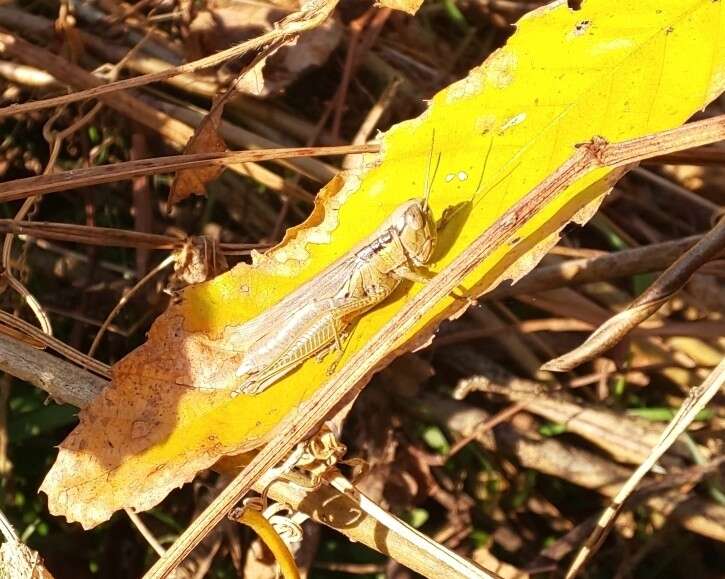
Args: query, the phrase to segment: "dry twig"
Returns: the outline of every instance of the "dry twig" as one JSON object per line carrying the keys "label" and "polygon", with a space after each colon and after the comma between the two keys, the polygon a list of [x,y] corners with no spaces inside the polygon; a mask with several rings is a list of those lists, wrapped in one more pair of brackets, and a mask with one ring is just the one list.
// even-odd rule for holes
{"label": "dry twig", "polygon": [[577,554],[566,575],[566,579],[571,579],[576,576],[584,564],[598,549],[606,537],[615,519],[622,508],[627,497],[631,494],[642,479],[657,462],[667,450],[687,428],[697,415],[707,404],[725,385],[725,358],[721,363],[715,368],[701,386],[693,388],[677,413],[664,430],[660,439],[645,461],[643,461],[622,487],[597,523],[597,527],[586,543]]}
{"label": "dry twig", "polygon": [[[0,49],[29,65],[44,69],[55,77],[72,86],[104,88],[109,86],[100,78],[62,58],[11,33],[0,28]],[[191,127],[150,106],[130,93],[119,92],[111,97],[101,91],[101,99],[104,104],[161,135],[174,145],[180,148],[184,147],[194,133]],[[231,166],[232,170],[256,180],[273,190],[282,191],[305,198],[305,193],[298,187],[292,185],[271,171],[252,162],[244,164]]]}
{"label": "dry twig", "polygon": [[[337,4],[336,0],[315,0],[308,3],[303,10],[291,14],[278,23],[274,29],[231,48],[185,64],[154,73],[105,84],[96,79],[95,86],[67,95],[17,105],[13,105],[0,109],[0,118],[58,106],[91,98],[105,96],[167,79],[184,73],[188,73],[220,64],[228,60],[239,57],[254,50],[260,50],[272,46],[279,46],[292,40],[305,31],[316,27],[327,19]],[[18,47],[22,52],[22,43],[16,38],[2,34],[0,43],[4,44],[6,49]]]}
{"label": "dry twig", "polygon": [[50,175],[42,175],[15,180],[6,185],[0,193],[0,203],[21,199],[31,195],[38,195],[122,180],[142,176],[207,166],[229,166],[274,159],[315,156],[340,155],[355,153],[370,153],[379,151],[379,145],[372,144],[331,147],[308,147],[247,151],[234,151],[214,153],[201,153],[144,159],[68,171]]}
{"label": "dry twig", "polygon": [[644,321],[655,313],[681,289],[701,266],[718,255],[725,247],[725,218],[721,220],[690,249],[682,255],[644,292],[623,311],[609,319],[592,333],[585,342],[574,350],[552,360],[541,366],[544,370],[564,372],[569,371],[578,366],[601,355],[612,348]]}

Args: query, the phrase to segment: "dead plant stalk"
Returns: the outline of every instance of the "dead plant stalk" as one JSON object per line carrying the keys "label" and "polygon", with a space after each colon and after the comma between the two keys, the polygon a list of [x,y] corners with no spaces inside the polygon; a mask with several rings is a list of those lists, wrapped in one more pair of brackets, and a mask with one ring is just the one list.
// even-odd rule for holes
{"label": "dead plant stalk", "polygon": [[[66,95],[0,108],[0,118],[53,107],[143,86],[179,75],[214,66],[256,50],[263,51],[271,51],[294,39],[302,32],[315,28],[327,19],[337,4],[337,0],[319,0],[308,4],[308,9],[293,13],[283,19],[270,31],[230,48],[200,59],[153,73],[100,85]],[[12,39],[2,41],[13,43]]]}
{"label": "dead plant stalk", "polygon": [[7,184],[0,195],[0,204],[32,196],[129,179],[137,177],[215,165],[224,166],[277,159],[303,157],[371,153],[379,151],[378,144],[330,147],[307,147],[212,153],[202,153],[186,154],[137,160],[73,170],[49,175],[42,175],[15,180]]}

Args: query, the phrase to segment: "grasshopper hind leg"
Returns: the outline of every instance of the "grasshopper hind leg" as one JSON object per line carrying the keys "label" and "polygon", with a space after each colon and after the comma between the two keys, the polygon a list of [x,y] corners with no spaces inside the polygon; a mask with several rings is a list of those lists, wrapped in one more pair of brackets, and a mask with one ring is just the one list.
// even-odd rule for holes
{"label": "grasshopper hind leg", "polygon": [[250,395],[255,395],[260,393],[267,389],[272,382],[280,378],[255,379],[254,375],[250,375],[248,379],[243,379],[243,380],[240,386],[234,388],[231,392],[231,397],[234,398],[241,394]]}
{"label": "grasshopper hind leg", "polygon": [[334,349],[338,354],[326,370],[327,376],[332,375],[335,371],[344,354],[348,339],[352,332],[342,331],[336,338],[336,343],[330,346],[330,350]]}
{"label": "grasshopper hind leg", "polygon": [[239,394],[256,395],[266,390],[275,383],[300,367],[308,357],[314,356],[320,363],[330,351],[335,350],[340,351],[340,356],[335,360],[329,373],[333,371],[341,356],[344,351],[344,343],[347,337],[342,321],[333,315],[329,315],[319,320],[317,326],[310,331],[310,335],[316,337],[319,341],[315,341],[308,336],[300,337],[281,357],[280,363],[271,365],[259,372],[242,375],[242,383],[231,392],[231,396],[236,398]]}

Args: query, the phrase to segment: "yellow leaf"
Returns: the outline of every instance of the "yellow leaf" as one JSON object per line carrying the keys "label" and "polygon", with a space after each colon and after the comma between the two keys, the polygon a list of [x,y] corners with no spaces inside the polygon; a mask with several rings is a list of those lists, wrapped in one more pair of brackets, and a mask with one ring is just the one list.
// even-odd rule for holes
{"label": "yellow leaf", "polygon": [[[174,305],[154,323],[147,342],[113,367],[113,385],[81,414],[81,423],[62,445],[58,459],[43,484],[52,512],[92,527],[123,506],[143,510],[157,504],[171,489],[191,479],[198,470],[212,465],[219,456],[255,449],[266,440],[271,430],[327,379],[333,355],[320,362],[312,359],[259,395],[231,398],[229,393],[238,383],[235,372],[251,339],[278,326],[281,320],[263,312],[308,282],[367,237],[406,200],[423,195],[431,157],[437,168],[432,174],[430,205],[437,220],[450,208],[458,208],[441,229],[432,270],[444,268],[503,213],[572,154],[575,146],[598,135],[614,142],[677,126],[722,92],[725,84],[724,3],[709,0],[645,1],[623,5],[610,0],[588,0],[576,12],[560,1],[531,12],[518,23],[516,34],[483,65],[435,96],[428,110],[418,118],[393,127],[382,137],[383,153],[365,158],[365,170],[338,176],[322,190],[308,222],[289,231],[282,243],[249,266],[241,265],[211,281],[186,289],[181,303]],[[603,168],[579,180],[517,231],[517,240],[496,251],[465,282],[474,294],[487,290],[502,278],[518,277],[533,267],[568,222],[588,219],[618,174]],[[347,342],[341,364],[374,334],[420,286],[406,282],[385,302],[360,318]],[[463,305],[448,298],[420,322],[405,347],[423,343],[441,320],[460,310]]]}

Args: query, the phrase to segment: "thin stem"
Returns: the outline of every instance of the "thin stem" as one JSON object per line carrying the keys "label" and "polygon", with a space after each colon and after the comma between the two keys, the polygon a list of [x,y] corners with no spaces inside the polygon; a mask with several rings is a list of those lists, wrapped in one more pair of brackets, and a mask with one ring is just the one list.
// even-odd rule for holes
{"label": "thin stem", "polygon": [[104,334],[114,319],[126,304],[147,282],[174,262],[176,258],[174,254],[170,254],[135,284],[126,294],[121,297],[116,305],[108,315],[99,329],[88,352],[88,357],[93,357],[97,349]]}
{"label": "thin stem", "polygon": [[379,146],[375,144],[331,147],[307,147],[212,153],[201,153],[144,159],[88,168],[72,170],[52,175],[44,175],[15,180],[3,185],[3,190],[0,194],[0,203],[21,199],[31,195],[43,195],[48,193],[118,181],[149,175],[215,165],[229,166],[258,161],[287,158],[334,155],[344,155],[354,153],[373,153],[379,151]]}

